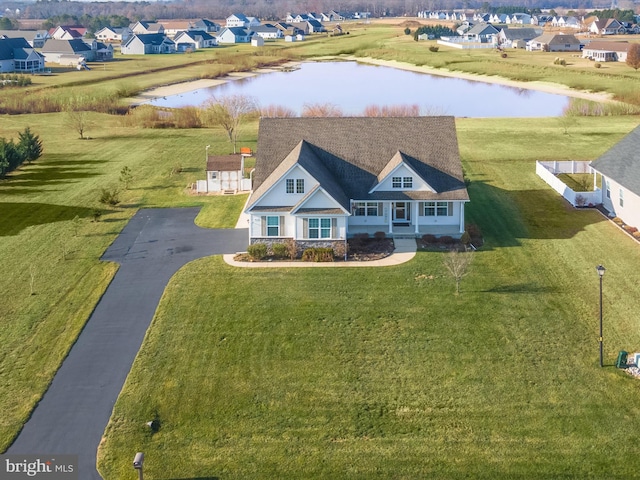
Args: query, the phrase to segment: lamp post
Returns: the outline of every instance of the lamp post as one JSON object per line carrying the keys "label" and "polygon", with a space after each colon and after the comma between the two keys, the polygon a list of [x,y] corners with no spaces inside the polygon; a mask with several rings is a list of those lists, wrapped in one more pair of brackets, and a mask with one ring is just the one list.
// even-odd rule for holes
{"label": "lamp post", "polygon": [[599,347],[600,367],[603,367],[603,277],[606,269],[603,265],[599,265],[595,268],[599,276],[599,314]]}

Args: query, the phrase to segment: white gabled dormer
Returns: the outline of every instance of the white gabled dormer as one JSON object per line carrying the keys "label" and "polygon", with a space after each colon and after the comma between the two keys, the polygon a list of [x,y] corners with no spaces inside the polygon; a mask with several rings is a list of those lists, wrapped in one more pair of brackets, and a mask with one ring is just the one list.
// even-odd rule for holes
{"label": "white gabled dormer", "polygon": [[300,202],[308,192],[318,185],[318,181],[312,176],[300,165],[296,163],[270,187],[268,191],[261,195],[255,206],[294,206]]}
{"label": "white gabled dormer", "polygon": [[431,187],[425,179],[421,176],[410,166],[407,158],[402,152],[398,151],[386,165],[377,177],[376,182],[369,191],[369,194],[378,191],[430,191],[436,193],[435,189]]}

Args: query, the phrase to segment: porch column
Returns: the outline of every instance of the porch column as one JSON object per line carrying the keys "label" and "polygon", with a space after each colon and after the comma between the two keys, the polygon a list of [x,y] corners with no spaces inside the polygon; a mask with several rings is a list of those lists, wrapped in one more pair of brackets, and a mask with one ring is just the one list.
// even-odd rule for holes
{"label": "porch column", "polygon": [[415,226],[414,233],[417,234],[419,233],[419,212],[418,205],[419,207],[419,202],[412,202],[412,215]]}
{"label": "porch column", "polygon": [[464,212],[465,202],[460,202],[460,233],[464,233],[465,229],[465,217]]}
{"label": "porch column", "polygon": [[392,226],[393,218],[393,202],[389,202],[388,205],[388,233],[391,234],[393,233],[393,224]]}

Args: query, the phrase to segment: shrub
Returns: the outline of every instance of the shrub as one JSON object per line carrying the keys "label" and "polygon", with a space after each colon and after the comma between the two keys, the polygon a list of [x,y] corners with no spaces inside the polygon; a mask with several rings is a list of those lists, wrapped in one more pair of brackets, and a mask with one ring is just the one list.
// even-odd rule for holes
{"label": "shrub", "polygon": [[355,234],[350,241],[351,244],[353,248],[360,248],[364,246],[367,242],[369,238],[369,234],[367,233],[358,233],[360,234]]}
{"label": "shrub", "polygon": [[345,259],[349,250],[349,247],[347,242],[336,242],[334,245],[334,254],[336,258]]}
{"label": "shrub", "polygon": [[467,224],[466,227],[466,232],[468,232],[471,237],[472,238],[476,238],[481,237],[481,233],[479,227],[475,224]]}
{"label": "shrub", "polygon": [[637,239],[640,239],[640,231],[636,231],[632,233],[633,237]]}
{"label": "shrub", "polygon": [[507,58],[507,56],[508,56],[506,52],[502,52],[501,54],[501,58]]}
{"label": "shrub", "polygon": [[611,220],[618,225],[622,225],[624,223],[622,219],[618,217],[615,217]]}
{"label": "shrub", "polygon": [[120,203],[119,195],[119,191],[117,187],[112,187],[110,188],[102,188],[99,198],[99,202],[103,204],[108,205],[114,206]]}
{"label": "shrub", "polygon": [[411,29],[407,27],[407,28],[404,29],[404,34],[406,35],[410,35],[411,33]]}
{"label": "shrub", "polygon": [[425,234],[422,236],[422,240],[425,244],[429,244],[436,243],[437,240],[435,235],[431,234]]}
{"label": "shrub", "polygon": [[439,239],[440,243],[444,244],[445,245],[451,245],[456,243],[456,241],[453,237],[445,235],[446,236],[441,236]]}
{"label": "shrub", "polygon": [[439,48],[440,47],[436,46],[433,45],[429,47],[429,51],[434,53],[438,52]]}
{"label": "shrub", "polygon": [[626,231],[632,234],[638,231],[639,230],[635,227],[630,226],[626,225],[624,227],[625,232]]}
{"label": "shrub", "polygon": [[293,238],[288,238],[285,244],[287,249],[287,252],[289,259],[293,260],[297,258],[299,254],[299,247],[297,243]]}
{"label": "shrub", "polygon": [[288,256],[288,250],[287,245],[280,243],[276,243],[271,246],[271,247],[274,257],[279,258],[287,258]]}
{"label": "shrub", "polygon": [[386,235],[384,231],[378,231],[374,233],[374,239],[377,241],[381,241],[385,239],[386,237]]}
{"label": "shrub", "polygon": [[462,244],[467,245],[471,242],[471,237],[469,233],[465,231],[461,236],[460,241]]}
{"label": "shrub", "polygon": [[254,260],[261,260],[267,257],[267,245],[263,243],[256,243],[248,246],[247,251],[248,255]]}
{"label": "shrub", "polygon": [[594,65],[595,68],[597,69],[601,68],[602,65],[600,64],[602,63],[596,62]]}
{"label": "shrub", "polygon": [[313,247],[305,250],[302,255],[302,260],[309,262],[332,262],[334,259],[334,251],[332,248],[322,247]]}

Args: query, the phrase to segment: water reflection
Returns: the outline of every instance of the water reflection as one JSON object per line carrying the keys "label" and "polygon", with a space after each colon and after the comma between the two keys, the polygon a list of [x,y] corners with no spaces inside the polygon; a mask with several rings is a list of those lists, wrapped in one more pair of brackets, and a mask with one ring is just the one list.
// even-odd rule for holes
{"label": "water reflection", "polygon": [[463,79],[444,77],[380,66],[365,65],[354,62],[309,62],[292,71],[280,71],[233,79],[221,85],[152,101],[153,105],[168,107],[197,106],[214,97],[230,95],[245,95],[257,98],[262,106],[280,106],[301,115],[305,105],[333,105],[338,107],[344,115],[360,115],[371,106],[384,107],[410,106],[419,105],[422,115],[437,114],[472,117],[541,117],[561,115],[570,100],[566,96]]}

